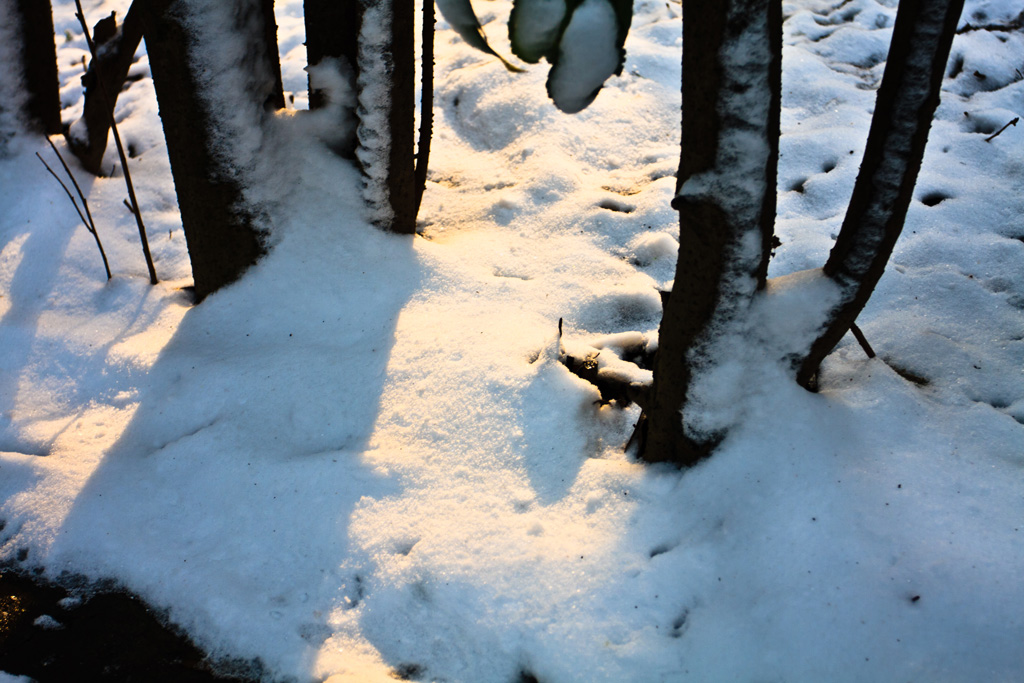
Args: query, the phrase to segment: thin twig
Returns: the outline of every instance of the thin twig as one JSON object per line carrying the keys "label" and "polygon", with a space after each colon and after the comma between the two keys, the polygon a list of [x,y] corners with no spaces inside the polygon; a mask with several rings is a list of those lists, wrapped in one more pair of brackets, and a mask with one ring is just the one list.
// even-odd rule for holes
{"label": "thin twig", "polygon": [[57,157],[66,173],[71,180],[78,195],[82,202],[88,221],[87,227],[95,234],[96,228],[95,223],[91,215],[86,198],[75,178],[53,141],[48,136],[47,140],[51,148]]}
{"label": "thin twig", "polygon": [[1016,126],[1019,120],[1018,116],[1011,121],[1006,124],[1001,128],[993,134],[985,139],[986,142],[989,142],[998,136],[1003,132],[1010,126]]}
{"label": "thin twig", "polygon": [[[111,129],[124,173],[127,189],[139,231],[144,255],[149,273],[151,284],[155,285],[159,283],[150,251],[145,228],[131,178],[124,149],[119,134],[109,96],[102,78],[96,78],[97,83],[100,87],[100,93],[105,101],[105,106],[109,113]],[[95,44],[92,39],[83,11],[80,0],[75,0],[77,11],[77,17],[82,27],[93,61],[97,59]]]}
{"label": "thin twig", "polygon": [[35,154],[50,174],[54,177],[64,190],[72,203],[75,209],[87,230],[93,233],[93,228],[87,220],[79,207],[77,202],[67,186],[38,153],[37,151]]}
{"label": "thin twig", "polygon": [[860,329],[856,324],[852,323],[851,324],[850,330],[862,348],[869,359],[875,358],[876,355],[866,338]]}
{"label": "thin twig", "polygon": [[[87,230],[92,234],[97,245],[104,265],[108,281],[112,279],[112,275],[107,258],[91,216],[87,219],[78,205],[74,197],[67,186],[61,179],[36,151],[37,157],[48,171],[58,182],[66,193]],[[58,157],[71,178],[82,199],[87,215],[89,212],[84,195],[82,195],[77,183],[58,152]]]}

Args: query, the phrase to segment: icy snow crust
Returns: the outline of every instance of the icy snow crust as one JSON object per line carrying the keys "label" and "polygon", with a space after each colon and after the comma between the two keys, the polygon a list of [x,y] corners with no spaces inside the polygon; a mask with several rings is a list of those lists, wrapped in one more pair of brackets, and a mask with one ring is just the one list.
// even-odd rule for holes
{"label": "icy snow crust", "polygon": [[[32,153],[50,154],[44,140],[20,135],[0,172],[0,557],[25,567],[114,578],[162,610],[216,656],[260,658],[270,679],[300,681],[387,681],[395,671],[427,680],[509,683],[526,671],[541,681],[1012,681],[1024,670],[1022,468],[1024,464],[1024,200],[1020,196],[1024,135],[1020,126],[983,140],[1024,109],[1018,32],[999,43],[980,30],[959,35],[915,198],[890,268],[858,322],[880,357],[870,361],[849,338],[825,361],[820,395],[797,389],[784,369],[747,359],[754,373],[731,396],[736,425],[712,459],[688,473],[638,465],[620,451],[637,413],[596,405],[597,393],[557,364],[557,319],[563,317],[566,341],[611,346],[657,331],[660,289],[673,277],[676,214],[669,208],[678,158],[679,5],[638,1],[624,70],[579,117],[561,115],[546,98],[544,67],[516,77],[445,30],[438,35],[437,129],[419,239],[396,238],[367,223],[359,172],[324,149],[306,111],[289,111],[270,121],[258,155],[278,172],[253,176],[266,190],[276,246],[242,281],[191,309],[179,288],[189,283],[187,258],[150,80],[134,81],[118,101],[121,135],[138,149],[132,170],[163,284],[149,287],[120,178],[81,179],[116,274],[108,285],[90,235]],[[779,205],[781,246],[770,274],[781,277],[822,265],[840,224],[859,164],[894,8],[871,0],[787,2]],[[82,37],[67,1],[55,4],[65,121],[80,115]],[[806,273],[772,282],[761,335],[795,324],[820,283]],[[304,101],[301,2],[277,2],[286,89]],[[1001,22],[1020,12],[1015,2],[970,0],[962,22]],[[504,26],[510,5],[496,0],[480,18]],[[121,7],[99,1],[85,8],[91,18]],[[144,55],[132,73],[149,71]]]}

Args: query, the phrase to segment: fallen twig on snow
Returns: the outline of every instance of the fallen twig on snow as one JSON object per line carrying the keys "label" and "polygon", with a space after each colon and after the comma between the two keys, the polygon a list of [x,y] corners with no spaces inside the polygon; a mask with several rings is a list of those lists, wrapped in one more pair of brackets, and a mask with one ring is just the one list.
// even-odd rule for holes
{"label": "fallen twig on snow", "polygon": [[1011,121],[1006,124],[1001,128],[997,131],[985,139],[986,142],[989,142],[998,136],[1003,132],[1010,126],[1016,126],[1019,120],[1018,116]]}

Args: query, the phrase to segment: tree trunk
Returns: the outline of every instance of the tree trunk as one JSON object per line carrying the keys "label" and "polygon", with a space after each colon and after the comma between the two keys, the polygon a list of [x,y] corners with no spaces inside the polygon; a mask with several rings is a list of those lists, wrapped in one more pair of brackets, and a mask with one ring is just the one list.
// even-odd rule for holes
{"label": "tree trunk", "polygon": [[[144,6],[144,33],[194,278],[197,301],[236,279],[264,253],[261,211],[245,198],[246,180],[243,169],[258,162],[259,150],[249,144],[255,134],[261,140],[265,109],[274,107],[279,86],[266,42],[265,5],[262,0],[234,0],[229,4],[221,0],[153,0]],[[247,49],[244,60],[222,65],[208,60],[220,53],[205,42],[236,40]],[[195,27],[212,27],[210,36]]]}
{"label": "tree trunk", "polygon": [[266,108],[272,110],[282,110],[286,107],[282,80],[277,33],[278,28],[274,12],[274,0],[260,0],[263,28],[263,44],[265,51],[263,58],[264,65],[269,69],[273,84],[265,102]]}
{"label": "tree trunk", "polygon": [[[22,84],[28,94],[26,99],[19,107],[25,124],[46,135],[58,134],[62,131],[58,73],[51,7],[49,2],[44,0],[10,0],[5,12],[16,43],[20,49],[21,65],[3,65],[4,69],[18,68],[21,72]],[[0,107],[11,107],[11,102],[2,102]]]}
{"label": "tree trunk", "polygon": [[683,129],[677,195],[672,204],[680,213],[680,249],[673,289],[665,304],[647,409],[641,430],[640,457],[650,462],[669,461],[686,467],[705,457],[721,438],[721,427],[705,420],[682,420],[696,377],[716,362],[713,342],[743,318],[754,293],[764,286],[774,224],[781,87],[781,4],[774,0],[683,0]]}
{"label": "tree trunk", "polygon": [[943,75],[964,0],[900,0],[888,58],[877,98],[863,161],[841,231],[823,272],[840,286],[842,299],[831,311],[822,332],[798,368],[797,381],[807,389],[816,390],[819,365],[850,328],[865,305],[878,282],[901,232],[923,156],[932,119],[939,100]]}

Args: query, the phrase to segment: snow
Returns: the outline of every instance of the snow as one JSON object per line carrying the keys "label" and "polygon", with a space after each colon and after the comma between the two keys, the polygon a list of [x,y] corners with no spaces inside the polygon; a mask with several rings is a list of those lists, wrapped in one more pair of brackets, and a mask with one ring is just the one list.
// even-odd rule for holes
{"label": "snow", "polygon": [[17,676],[0,671],[0,683],[30,683],[31,679],[25,676]]}
{"label": "snow", "polygon": [[[114,579],[162,611],[214,656],[261,660],[269,678],[300,681],[388,681],[397,672],[413,679],[507,683],[526,673],[541,681],[1010,681],[1024,668],[1024,518],[1024,273],[1023,125],[984,139],[1024,109],[1024,80],[993,68],[1002,88],[975,87],[969,67],[1011,52],[992,52],[982,30],[958,35],[953,48],[966,67],[947,81],[902,239],[859,324],[879,356],[871,361],[850,337],[824,362],[819,395],[802,391],[759,343],[806,314],[820,267],[837,232],[863,151],[880,65],[863,66],[892,31],[875,18],[894,14],[889,2],[787,1],[777,255],[759,319],[764,328],[735,366],[743,390],[726,393],[734,426],[714,456],[690,472],[640,465],[622,452],[638,412],[597,405],[598,392],[557,363],[559,317],[565,343],[613,350],[656,335],[661,298],[673,275],[676,214],[670,207],[679,152],[679,5],[637,1],[624,70],[583,113],[565,117],[546,98],[544,66],[519,75],[472,53],[449,28],[439,32],[435,141],[418,238],[387,235],[368,225],[359,171],[323,147],[317,112],[288,110],[268,121],[254,186],[266,188],[274,248],[241,281],[192,308],[181,288],[191,280],[151,81],[132,82],[117,103],[122,136],[141,150],[130,162],[162,283],[150,287],[120,178],[80,177],[115,274],[108,284],[94,244],[61,190],[32,155],[52,155],[43,139],[19,133],[0,169],[0,558],[22,568]],[[82,37],[69,2],[54,3],[60,69],[65,122],[80,115]],[[277,1],[286,90],[304,102],[301,1]],[[1001,21],[1020,12],[1010,0],[970,0],[962,22]],[[494,0],[483,23],[507,21],[510,3]],[[96,0],[85,11],[103,17],[115,6]],[[815,40],[811,26],[834,32]]]}

